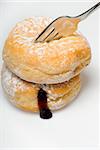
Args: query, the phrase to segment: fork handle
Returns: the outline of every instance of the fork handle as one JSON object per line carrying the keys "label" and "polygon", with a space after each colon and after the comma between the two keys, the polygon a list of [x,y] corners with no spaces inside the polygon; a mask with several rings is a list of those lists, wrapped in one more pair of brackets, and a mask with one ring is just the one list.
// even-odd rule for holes
{"label": "fork handle", "polygon": [[99,8],[100,4],[100,2],[98,3],[88,10],[81,14],[75,17],[75,18],[79,18],[80,20],[81,21],[85,19],[91,14],[98,8]]}

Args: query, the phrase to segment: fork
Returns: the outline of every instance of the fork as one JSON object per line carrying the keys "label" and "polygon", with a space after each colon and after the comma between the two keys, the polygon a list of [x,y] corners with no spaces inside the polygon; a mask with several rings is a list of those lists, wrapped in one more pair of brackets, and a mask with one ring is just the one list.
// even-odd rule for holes
{"label": "fork", "polygon": [[35,42],[48,42],[52,40],[61,39],[59,38],[64,37],[70,35],[76,31],[77,29],[78,23],[83,20],[85,19],[98,8],[99,8],[100,4],[100,2],[98,3],[88,10],[83,13],[79,15],[74,17],[68,16],[62,16],[57,18],[48,25],[39,35],[36,39]]}

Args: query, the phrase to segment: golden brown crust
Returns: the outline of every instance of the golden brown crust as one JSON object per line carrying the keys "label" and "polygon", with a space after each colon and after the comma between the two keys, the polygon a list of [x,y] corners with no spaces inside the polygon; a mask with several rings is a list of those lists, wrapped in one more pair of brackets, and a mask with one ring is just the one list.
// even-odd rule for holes
{"label": "golden brown crust", "polygon": [[2,81],[2,85],[11,102],[16,106],[26,111],[36,112],[39,111],[38,107],[37,98],[38,92],[41,86],[47,93],[48,99],[47,98],[49,108],[52,110],[56,110],[61,108],[67,105],[78,93],[80,89],[80,79],[79,75],[71,79],[70,81],[62,83],[49,85],[42,85],[30,83],[22,80],[12,73],[12,71],[11,73],[7,67],[3,66],[2,73],[2,77],[1,75]]}
{"label": "golden brown crust", "polygon": [[3,58],[7,66],[11,71],[24,80],[36,83],[45,84],[49,84],[60,83],[66,81],[67,81],[81,72],[81,71],[85,66],[89,64],[91,56],[90,48],[89,45],[86,40],[82,35],[75,33],[73,35],[63,38],[59,40],[55,40],[48,43],[44,42],[45,43],[34,43],[35,38],[36,38],[41,31],[50,23],[51,19],[42,17],[44,18],[30,18],[23,21],[17,24],[13,30],[10,33],[6,41],[4,48],[3,54]]}

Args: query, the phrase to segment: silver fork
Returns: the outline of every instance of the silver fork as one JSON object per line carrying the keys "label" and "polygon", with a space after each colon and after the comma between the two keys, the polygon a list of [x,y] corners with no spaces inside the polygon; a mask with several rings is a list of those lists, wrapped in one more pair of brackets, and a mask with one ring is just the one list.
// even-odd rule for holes
{"label": "silver fork", "polygon": [[48,42],[52,40],[58,39],[65,36],[70,35],[74,32],[76,31],[78,23],[83,20],[85,19],[98,8],[99,8],[100,4],[100,2],[98,3],[88,10],[83,13],[79,15],[74,17],[68,16],[63,16],[59,17],[50,23],[39,35],[36,39],[35,42]]}

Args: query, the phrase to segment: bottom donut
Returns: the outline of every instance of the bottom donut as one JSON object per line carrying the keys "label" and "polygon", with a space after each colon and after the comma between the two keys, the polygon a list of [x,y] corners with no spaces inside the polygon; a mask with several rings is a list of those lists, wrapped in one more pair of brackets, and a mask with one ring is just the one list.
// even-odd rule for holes
{"label": "bottom donut", "polygon": [[16,107],[20,108],[25,111],[37,112],[43,107],[49,108],[52,111],[60,109],[67,105],[70,102],[76,97],[80,90],[80,75],[77,76],[63,83],[46,85],[35,84],[33,83],[27,82],[21,79],[14,74],[4,65],[3,66],[1,76],[2,87],[9,98],[9,99]]}

